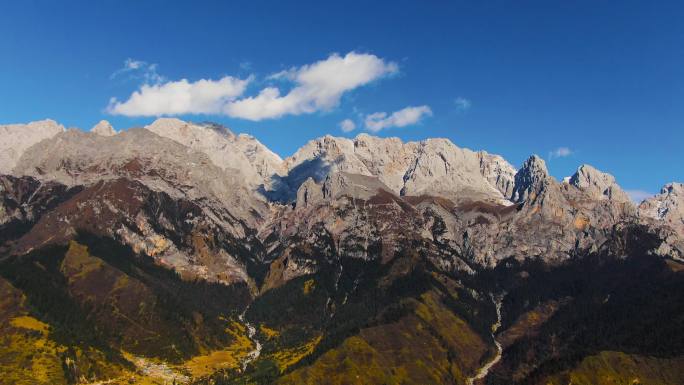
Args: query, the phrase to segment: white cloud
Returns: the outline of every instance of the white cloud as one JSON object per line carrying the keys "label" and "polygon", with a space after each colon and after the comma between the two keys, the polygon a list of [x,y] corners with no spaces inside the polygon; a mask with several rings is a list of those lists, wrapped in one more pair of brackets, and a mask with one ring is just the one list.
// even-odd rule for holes
{"label": "white cloud", "polygon": [[456,110],[459,112],[464,112],[470,109],[472,105],[471,101],[468,99],[461,97],[457,97],[454,102],[456,106]]}
{"label": "white cloud", "polygon": [[[238,99],[244,92],[249,79],[239,79],[228,76],[217,81],[211,80],[202,80],[192,83],[184,79],[165,83],[157,82],[153,85],[148,81],[123,102],[113,99],[108,108],[109,113],[135,116],[190,114],[222,114],[232,117],[256,121],[277,118],[287,115],[308,114],[333,108],[339,104],[343,94],[364,85],[399,71],[396,63],[386,61],[371,54],[351,52],[343,56],[334,53],[326,59],[311,64],[293,68],[272,75],[267,78],[287,81],[293,84],[289,92],[282,94],[277,87],[271,86],[264,88],[256,95]],[[130,60],[122,70],[127,71],[144,67],[147,63]]]}
{"label": "white cloud", "polygon": [[402,127],[418,123],[423,117],[433,115],[430,107],[425,105],[421,106],[410,106],[395,112],[389,115],[385,112],[377,112],[366,116],[365,121],[365,127],[372,132],[377,132],[383,129],[393,127]]}
{"label": "white cloud", "polygon": [[627,190],[625,191],[635,203],[639,203],[643,201],[643,200],[654,196],[656,194],[642,190]]}
{"label": "white cloud", "polygon": [[135,78],[142,78],[146,84],[153,83],[158,83],[164,80],[157,72],[157,64],[149,63],[145,61],[128,58],[124,61],[124,66],[110,75],[110,80],[124,74],[128,74]]}
{"label": "white cloud", "polygon": [[342,121],[339,124],[340,129],[344,132],[350,132],[356,129],[356,124],[350,119],[346,119]]}
{"label": "white cloud", "polygon": [[265,119],[279,118],[285,115],[296,115],[312,113],[317,111],[328,110],[338,105],[343,94],[378,79],[398,71],[398,66],[392,62],[387,62],[374,55],[351,52],[342,57],[337,54],[333,54],[324,60],[297,68],[293,68],[270,75],[268,79],[288,80],[296,85],[284,96],[277,87],[268,87],[261,90],[258,95],[237,100],[225,105],[224,112],[228,116],[257,121]]}
{"label": "white cloud", "polygon": [[227,76],[219,80],[208,80],[202,79],[191,83],[187,79],[159,84],[144,84],[124,102],[119,101],[114,97],[107,108],[107,112],[115,115],[136,116],[150,116],[192,114],[217,114],[221,112],[224,105],[243,94],[251,78],[240,79]]}
{"label": "white cloud", "polygon": [[551,159],[565,157],[569,156],[573,154],[573,152],[570,148],[566,147],[560,147],[550,152],[549,153],[549,159]]}

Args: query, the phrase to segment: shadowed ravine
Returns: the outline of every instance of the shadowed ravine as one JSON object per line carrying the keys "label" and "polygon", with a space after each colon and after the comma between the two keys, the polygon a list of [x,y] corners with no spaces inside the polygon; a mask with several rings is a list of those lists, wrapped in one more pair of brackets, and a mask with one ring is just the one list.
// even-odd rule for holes
{"label": "shadowed ravine", "polygon": [[497,351],[495,356],[477,371],[476,375],[467,379],[465,384],[472,385],[477,381],[484,379],[488,375],[491,368],[499,362],[502,356],[502,347],[500,343],[495,339],[495,334],[501,325],[501,308],[502,304],[503,296],[496,298],[492,294],[492,300],[496,307],[497,320],[492,326],[492,337],[496,346]]}

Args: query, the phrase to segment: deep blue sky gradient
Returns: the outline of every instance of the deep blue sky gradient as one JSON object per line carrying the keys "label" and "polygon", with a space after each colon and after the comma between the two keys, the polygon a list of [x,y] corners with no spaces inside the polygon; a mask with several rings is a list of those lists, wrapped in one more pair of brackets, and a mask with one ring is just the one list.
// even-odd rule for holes
{"label": "deep blue sky gradient", "polygon": [[[189,120],[211,120],[225,124],[234,131],[251,133],[283,157],[291,154],[306,141],[325,134],[354,137],[358,131],[345,134],[336,126],[341,120],[379,111],[391,112],[410,105],[430,105],[434,114],[417,125],[380,131],[380,136],[398,136],[406,140],[445,136],[460,146],[501,154],[518,167],[532,152],[546,158],[551,173],[560,178],[571,173],[584,162],[615,175],[623,188],[656,192],[666,181],[684,181],[684,2],[678,1],[335,1],[243,1],[19,1],[0,4],[0,124],[51,118],[63,124],[87,129],[101,119],[110,120],[117,129],[146,124],[152,120],[108,115],[104,110],[112,96],[125,100],[140,84],[140,79],[112,75],[128,57],[158,64],[158,73],[170,80],[256,75],[256,80],[247,93],[257,92],[268,74],[352,51],[370,53],[399,64],[400,74],[347,93],[333,111],[254,122],[220,116],[181,116]],[[566,146],[574,151],[569,157],[549,159],[549,151]],[[473,105],[467,112],[459,111],[454,102],[457,97],[469,98]]]}

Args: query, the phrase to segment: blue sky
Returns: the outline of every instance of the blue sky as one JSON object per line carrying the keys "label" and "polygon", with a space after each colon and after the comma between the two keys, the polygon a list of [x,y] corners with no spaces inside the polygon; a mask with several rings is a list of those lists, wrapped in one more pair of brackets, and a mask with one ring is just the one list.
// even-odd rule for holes
{"label": "blue sky", "polygon": [[[52,118],[67,126],[86,128],[105,118],[118,129],[143,125],[155,119],[141,114],[174,113],[186,120],[222,122],[234,131],[251,133],[283,157],[291,154],[307,140],[326,134],[352,137],[363,131],[410,140],[445,136],[460,146],[501,154],[517,166],[533,152],[545,158],[552,174],[559,178],[571,174],[579,164],[588,163],[613,174],[625,189],[655,192],[667,181],[684,181],[684,3],[676,1],[545,1],[424,1],[294,2],[128,1],[29,1],[5,2],[0,10],[0,124]],[[348,118],[356,128],[345,133],[339,125]],[[130,101],[131,93],[141,92],[140,101]]]}

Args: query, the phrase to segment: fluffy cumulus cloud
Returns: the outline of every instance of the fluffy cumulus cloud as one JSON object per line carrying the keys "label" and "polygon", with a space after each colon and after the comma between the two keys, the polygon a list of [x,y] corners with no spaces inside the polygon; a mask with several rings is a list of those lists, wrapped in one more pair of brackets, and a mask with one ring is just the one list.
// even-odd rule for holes
{"label": "fluffy cumulus cloud", "polygon": [[243,96],[247,85],[251,79],[239,79],[227,76],[219,80],[201,80],[193,83],[185,80],[144,84],[125,101],[112,100],[108,109],[110,113],[132,116],[191,114],[222,114],[232,117],[255,121],[278,118],[287,115],[308,114],[333,108],[339,104],[342,97],[345,93],[399,71],[396,63],[386,61],[372,54],[351,52],[343,56],[334,53],[326,59],[307,65],[292,68],[270,76],[269,80],[278,80],[290,83],[289,91],[283,94],[277,86],[264,87],[255,96]]}
{"label": "fluffy cumulus cloud", "polygon": [[133,92],[127,100],[122,102],[114,98],[110,102],[107,111],[114,115],[137,116],[150,116],[192,114],[217,114],[221,112],[226,103],[230,103],[237,97],[243,94],[251,78],[241,79],[228,76],[218,80],[208,80],[202,79],[191,83],[185,79],[156,84],[143,84],[138,91]]}
{"label": "fluffy cumulus cloud", "polygon": [[433,115],[430,107],[425,105],[421,106],[410,106],[388,115],[386,112],[377,112],[366,116],[365,119],[364,124],[367,129],[373,132],[377,132],[384,129],[392,127],[403,127],[420,122],[424,117]]}
{"label": "fluffy cumulus cloud", "polygon": [[324,60],[308,65],[280,72],[269,77],[271,79],[285,80],[293,83],[294,87],[287,93],[283,95],[277,87],[268,87],[261,90],[258,95],[237,100],[225,105],[224,113],[229,116],[256,121],[281,117],[285,115],[294,115],[307,114],[323,110],[328,110],[338,105],[343,94],[378,79],[398,71],[398,67],[395,63],[386,61],[374,55],[351,52],[343,56],[334,54]]}
{"label": "fluffy cumulus cloud", "polygon": [[465,112],[469,110],[471,108],[472,104],[470,100],[462,97],[457,97],[454,102],[456,106],[456,110],[459,112]]}
{"label": "fluffy cumulus cloud", "polygon": [[339,125],[340,129],[344,132],[350,132],[356,129],[356,124],[350,119],[346,119],[339,123]]}
{"label": "fluffy cumulus cloud", "polygon": [[570,148],[566,147],[560,147],[550,152],[549,153],[549,157],[550,159],[566,157],[571,155],[574,153],[573,152]]}

